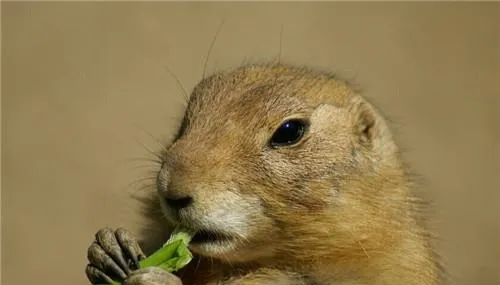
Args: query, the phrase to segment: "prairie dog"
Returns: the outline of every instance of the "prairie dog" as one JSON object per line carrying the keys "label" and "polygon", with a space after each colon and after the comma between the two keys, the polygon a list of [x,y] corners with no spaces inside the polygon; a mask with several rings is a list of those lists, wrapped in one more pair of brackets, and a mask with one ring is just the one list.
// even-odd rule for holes
{"label": "prairie dog", "polygon": [[[157,177],[158,196],[168,223],[198,230],[190,246],[191,250],[210,264],[196,268],[194,264],[185,269],[182,280],[160,269],[136,270],[119,263],[125,283],[131,285],[178,284],[217,284],[232,285],[271,284],[369,285],[436,285],[441,283],[438,261],[430,242],[428,231],[420,221],[421,202],[413,193],[397,147],[385,120],[376,108],[344,82],[329,73],[283,64],[245,66],[211,75],[194,87],[178,136],[163,155],[163,163]],[[127,231],[106,229],[98,231],[96,242],[89,249],[88,277],[93,281],[115,271],[101,265],[106,256],[113,256],[109,245],[129,244],[121,249],[133,260],[143,258],[140,248]],[[120,255],[117,248],[113,254]]]}

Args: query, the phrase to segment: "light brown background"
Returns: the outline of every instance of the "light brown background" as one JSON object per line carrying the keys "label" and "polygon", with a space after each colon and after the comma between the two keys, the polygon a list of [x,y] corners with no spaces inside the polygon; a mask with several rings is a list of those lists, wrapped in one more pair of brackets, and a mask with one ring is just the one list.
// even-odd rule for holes
{"label": "light brown background", "polygon": [[183,110],[182,92],[163,66],[169,66],[188,90],[200,79],[208,48],[222,20],[226,19],[208,62],[208,72],[234,66],[246,61],[276,59],[280,49],[280,30],[283,25],[281,57],[284,61],[336,71],[345,77],[354,78],[370,98],[395,121],[397,137],[416,169],[428,179],[428,193],[437,205],[438,230],[444,241],[441,248],[458,285],[500,285],[499,189],[498,180],[499,139],[498,90],[499,68],[499,4],[433,3],[409,4],[313,3],[250,4],[140,3],[39,3],[2,3],[2,257],[3,284],[87,284],[84,274],[86,249],[98,227],[123,225],[136,232],[140,223],[135,201],[129,196],[138,191],[138,180],[145,177],[148,163],[132,159],[150,156],[143,146],[156,150],[160,146],[149,134],[166,141],[178,124]]}

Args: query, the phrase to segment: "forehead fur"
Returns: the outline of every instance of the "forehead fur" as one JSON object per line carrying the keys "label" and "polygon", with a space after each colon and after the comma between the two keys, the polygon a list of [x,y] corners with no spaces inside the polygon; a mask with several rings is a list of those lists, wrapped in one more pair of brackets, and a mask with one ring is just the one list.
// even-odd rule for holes
{"label": "forehead fur", "polygon": [[320,104],[330,104],[340,107],[345,107],[354,96],[353,91],[343,82],[336,79],[333,75],[314,71],[304,68],[278,64],[271,65],[256,65],[241,67],[233,70],[217,73],[203,80],[194,88],[185,117],[186,128],[209,129],[214,126],[223,126],[228,133],[237,134],[239,129],[242,132],[248,131],[241,123],[253,128],[257,126],[276,128],[285,118],[307,116]]}

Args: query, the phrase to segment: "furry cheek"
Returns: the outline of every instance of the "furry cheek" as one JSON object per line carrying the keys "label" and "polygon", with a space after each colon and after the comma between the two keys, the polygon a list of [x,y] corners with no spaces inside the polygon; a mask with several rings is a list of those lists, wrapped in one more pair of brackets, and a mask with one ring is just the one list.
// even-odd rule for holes
{"label": "furry cheek", "polygon": [[256,217],[260,215],[261,209],[258,199],[251,198],[240,194],[234,191],[227,190],[209,193],[211,194],[202,202],[203,214],[199,216],[200,223],[216,229],[223,229],[229,233],[243,239],[247,239],[252,233],[251,223]]}

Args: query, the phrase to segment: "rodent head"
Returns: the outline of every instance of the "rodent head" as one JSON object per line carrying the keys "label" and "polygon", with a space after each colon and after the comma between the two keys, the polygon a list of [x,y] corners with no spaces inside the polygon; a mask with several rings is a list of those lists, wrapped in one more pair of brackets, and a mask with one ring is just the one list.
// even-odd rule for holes
{"label": "rodent head", "polygon": [[224,259],[232,262],[263,260],[267,258],[311,256],[311,252],[324,252],[327,246],[342,255],[345,250],[360,251],[359,242],[377,231],[378,222],[376,213],[386,199],[395,199],[400,197],[380,189],[399,185],[399,164],[396,147],[382,117],[368,102],[358,95],[345,83],[328,74],[285,65],[258,65],[243,67],[210,76],[199,83],[192,93],[179,134],[164,155],[164,162],[158,176],[158,188],[162,205],[169,222],[202,231],[194,238],[191,249],[199,254]]}

